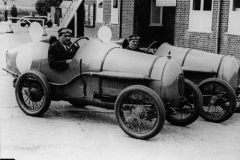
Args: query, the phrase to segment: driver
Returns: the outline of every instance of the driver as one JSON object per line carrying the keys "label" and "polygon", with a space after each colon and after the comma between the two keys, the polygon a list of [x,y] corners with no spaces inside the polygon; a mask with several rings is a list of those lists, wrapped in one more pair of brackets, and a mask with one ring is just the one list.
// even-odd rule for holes
{"label": "driver", "polygon": [[138,35],[134,34],[132,35],[130,35],[129,38],[128,43],[129,41],[128,47],[127,45],[126,49],[140,52],[144,52],[138,47],[140,38]]}
{"label": "driver", "polygon": [[74,56],[75,54],[74,48],[69,51],[69,47],[71,46],[71,38],[72,30],[67,28],[62,28],[58,30],[58,33],[59,39],[55,42],[49,46],[48,55],[48,62],[50,67],[55,70],[60,71],[66,70],[68,68],[68,64]]}

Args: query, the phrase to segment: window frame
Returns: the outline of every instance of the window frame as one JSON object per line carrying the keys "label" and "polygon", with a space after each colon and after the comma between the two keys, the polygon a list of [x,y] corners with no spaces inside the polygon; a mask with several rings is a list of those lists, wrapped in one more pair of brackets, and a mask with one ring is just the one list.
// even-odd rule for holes
{"label": "window frame", "polygon": [[[97,0],[96,3],[96,22],[102,23],[103,21],[103,5],[104,1],[102,0]],[[102,1],[102,8],[98,8],[100,7],[98,6],[100,2],[101,3]]]}
{"label": "window frame", "polygon": [[[163,24],[162,25],[163,13],[163,6],[156,6],[156,0],[151,0],[151,6],[150,15],[150,19],[149,26],[162,26]],[[160,8],[160,12],[159,15],[160,13],[159,19],[160,17],[160,22],[158,23],[152,23],[153,17],[153,8],[154,4],[153,4],[155,1],[155,6]]]}
{"label": "window frame", "polygon": [[111,0],[111,19],[110,23],[113,24],[119,24],[119,0],[117,0],[117,8],[114,8],[113,5],[114,0]]}
{"label": "window frame", "polygon": [[[234,8],[233,4],[235,0],[230,0],[229,11],[228,27],[227,33],[226,34],[236,35],[240,35],[240,19],[239,21],[240,14],[240,9],[239,7],[236,11],[236,8]],[[236,21],[237,19],[238,21]]]}
{"label": "window frame", "polygon": [[208,0],[201,0],[200,9],[201,10],[194,10],[193,8],[194,0],[190,0],[190,4],[189,19],[188,31],[191,32],[199,32],[208,33],[212,33],[212,31],[213,7],[214,0],[212,0],[211,9],[212,10],[203,10],[204,8],[204,2]]}
{"label": "window frame", "polygon": [[[95,26],[95,4],[86,4],[84,5],[85,9],[85,13],[84,26],[87,27],[94,28]],[[89,20],[86,20],[87,19]]]}

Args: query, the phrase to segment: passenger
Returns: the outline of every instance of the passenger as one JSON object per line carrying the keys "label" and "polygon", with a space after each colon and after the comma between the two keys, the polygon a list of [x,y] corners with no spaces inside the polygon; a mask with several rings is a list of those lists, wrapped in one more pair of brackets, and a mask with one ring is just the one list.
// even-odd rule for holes
{"label": "passenger", "polygon": [[128,47],[127,45],[126,49],[140,52],[145,52],[138,47],[140,38],[138,35],[134,34],[132,35],[130,35],[129,38],[128,43],[129,41]]}
{"label": "passenger", "polygon": [[70,60],[74,57],[76,50],[72,49],[71,51],[68,51],[69,48],[71,44],[72,44],[70,40],[71,40],[72,30],[67,28],[62,28],[58,30],[58,34],[59,38],[56,42],[52,43],[49,47],[48,54],[48,58],[49,66],[53,69],[58,71],[62,71],[67,69],[68,67],[68,63],[72,61]]}

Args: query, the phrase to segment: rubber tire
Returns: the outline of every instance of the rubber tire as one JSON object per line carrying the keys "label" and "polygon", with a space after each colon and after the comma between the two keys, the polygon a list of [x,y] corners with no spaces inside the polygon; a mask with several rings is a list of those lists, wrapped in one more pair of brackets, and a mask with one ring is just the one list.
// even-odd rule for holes
{"label": "rubber tire", "polygon": [[50,22],[50,21],[46,23],[47,27],[50,28],[53,26],[53,22]]}
{"label": "rubber tire", "polygon": [[[235,91],[233,89],[230,85],[230,84],[226,82],[223,80],[216,78],[210,78],[203,81],[199,84],[199,87],[203,95],[203,92],[202,92],[205,85],[208,85],[210,83],[215,83],[222,86],[226,89],[229,94],[231,103],[230,109],[228,111],[223,117],[219,118],[213,118],[206,115],[202,107],[201,111],[200,116],[207,121],[216,123],[220,123],[225,121],[229,119],[233,114],[235,111],[237,103]],[[204,95],[203,96],[204,98]]]}
{"label": "rubber tire", "polygon": [[[170,123],[177,126],[185,126],[191,124],[197,120],[200,115],[201,109],[203,104],[203,100],[202,95],[200,90],[197,86],[196,84],[195,84],[191,81],[187,79],[185,79],[185,90],[191,91],[195,99],[194,100],[194,111],[192,115],[186,119],[182,120],[176,119],[169,114],[166,114],[166,120]],[[186,91],[185,94],[187,93]]]}
{"label": "rubber tire", "polygon": [[[121,92],[118,96],[115,103],[115,112],[116,118],[120,127],[125,133],[134,138],[145,140],[153,137],[159,133],[163,127],[163,126],[165,122],[165,110],[164,105],[161,99],[160,98],[154,91],[147,87],[140,85],[134,85],[130,86],[121,91]],[[150,132],[143,134],[138,134],[131,131],[127,129],[127,128],[124,124],[120,116],[121,104],[125,97],[132,93],[133,92],[140,92],[147,95],[152,98],[157,109],[158,117],[158,119],[155,126]]]}
{"label": "rubber tire", "polygon": [[[25,72],[17,79],[15,90],[15,94],[17,102],[21,110],[26,114],[30,116],[37,117],[42,116],[48,109],[51,103],[51,97],[50,86],[47,80],[43,74],[38,71],[34,70],[30,70]],[[30,76],[36,78],[40,83],[44,91],[45,100],[43,103],[43,104],[39,110],[35,111],[29,111],[26,107],[24,103],[21,99],[20,96],[19,86],[25,78],[29,77]]]}
{"label": "rubber tire", "polygon": [[27,25],[24,23],[20,23],[21,27],[25,27]]}

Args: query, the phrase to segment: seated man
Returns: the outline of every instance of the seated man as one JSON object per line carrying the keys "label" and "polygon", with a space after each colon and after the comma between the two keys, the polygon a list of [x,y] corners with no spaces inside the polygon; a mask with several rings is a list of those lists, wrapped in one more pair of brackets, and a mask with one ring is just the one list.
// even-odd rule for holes
{"label": "seated man", "polygon": [[72,30],[67,28],[62,28],[58,30],[58,33],[59,39],[55,42],[49,46],[48,54],[48,58],[49,66],[53,69],[58,71],[62,71],[67,69],[68,68],[68,64],[74,56],[75,55],[75,51],[68,51],[69,48],[71,44],[70,38],[71,39]]}
{"label": "seated man", "polygon": [[143,52],[138,46],[140,38],[138,35],[134,34],[132,35],[130,35],[129,38],[128,43],[129,41],[128,47],[127,45],[126,49],[140,52]]}

